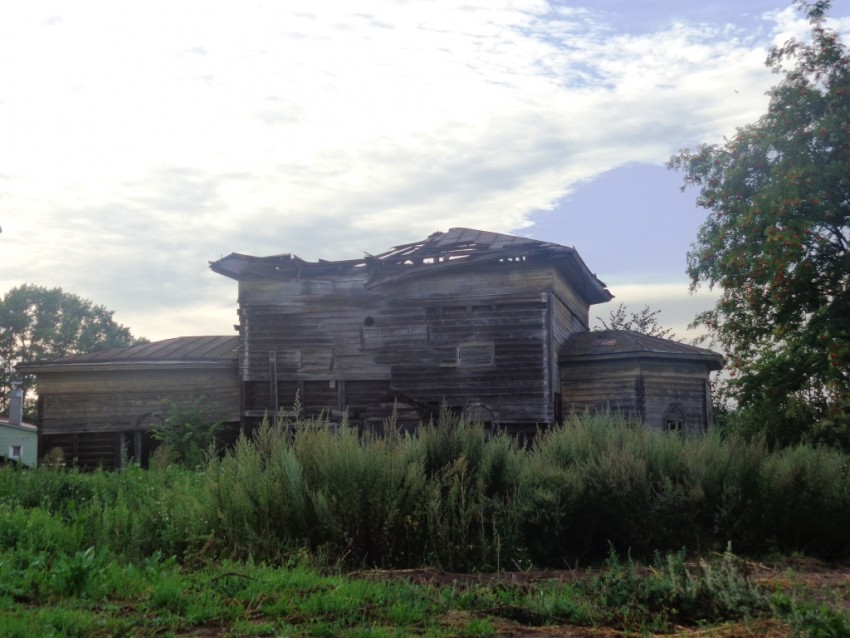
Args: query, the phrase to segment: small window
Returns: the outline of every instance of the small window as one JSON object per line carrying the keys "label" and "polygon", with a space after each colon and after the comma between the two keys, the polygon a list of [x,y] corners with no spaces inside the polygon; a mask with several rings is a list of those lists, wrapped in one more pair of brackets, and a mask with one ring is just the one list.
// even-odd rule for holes
{"label": "small window", "polygon": [[9,451],[8,458],[10,459],[21,460],[23,453],[23,445],[9,445]]}

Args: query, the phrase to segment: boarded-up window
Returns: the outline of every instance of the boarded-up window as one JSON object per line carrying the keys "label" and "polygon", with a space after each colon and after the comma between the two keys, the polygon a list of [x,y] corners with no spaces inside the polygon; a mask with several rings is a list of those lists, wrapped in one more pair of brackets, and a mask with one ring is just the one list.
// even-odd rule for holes
{"label": "boarded-up window", "polygon": [[331,370],[333,361],[333,354],[331,349],[319,349],[305,348],[300,351],[300,371],[307,372],[322,372]]}
{"label": "boarded-up window", "polygon": [[458,345],[457,350],[457,365],[462,367],[481,366],[490,366],[494,364],[494,348],[492,343],[473,342]]}
{"label": "boarded-up window", "polygon": [[276,359],[278,370],[291,372],[297,370],[301,367],[301,351],[297,349],[293,349],[289,350],[281,350],[276,352]]}
{"label": "boarded-up window", "polygon": [[418,347],[427,346],[429,341],[429,332],[427,323],[414,324],[391,326],[361,327],[361,341],[363,351],[369,351],[389,347]]}

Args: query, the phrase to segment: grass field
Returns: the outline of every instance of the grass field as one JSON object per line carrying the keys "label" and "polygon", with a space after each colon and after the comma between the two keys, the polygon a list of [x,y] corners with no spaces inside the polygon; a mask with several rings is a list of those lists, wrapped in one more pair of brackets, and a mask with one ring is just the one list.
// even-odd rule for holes
{"label": "grass field", "polygon": [[452,574],[435,570],[367,571],[346,574],[297,565],[273,566],[234,561],[188,569],[158,555],[137,564],[124,564],[87,549],[47,565],[35,562],[11,577],[5,563],[0,604],[0,635],[9,637],[62,636],[518,636],[546,635],[593,636],[672,634],[702,636],[850,636],[850,582],[845,571],[816,565],[754,568],[729,555],[690,564],[675,554],[647,567],[611,558],[601,568],[545,572],[530,571],[495,574]]}

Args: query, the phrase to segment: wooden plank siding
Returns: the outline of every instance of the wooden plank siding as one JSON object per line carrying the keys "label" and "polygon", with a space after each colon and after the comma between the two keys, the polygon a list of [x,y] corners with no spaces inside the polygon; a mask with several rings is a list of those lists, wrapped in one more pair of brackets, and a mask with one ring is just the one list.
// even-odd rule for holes
{"label": "wooden plank siding", "polygon": [[[62,452],[64,464],[87,468],[115,469],[121,466],[122,456],[121,438],[119,432],[80,433],[68,432],[67,433],[42,435],[41,450],[44,455],[54,448],[59,448]],[[133,455],[129,453],[128,458]]]}
{"label": "wooden plank siding", "polygon": [[569,338],[562,349],[560,361],[562,405],[565,414],[609,410],[658,430],[672,430],[691,435],[705,432],[711,425],[711,398],[708,380],[710,372],[722,368],[722,357],[714,352],[677,342],[623,330],[607,330],[588,333],[577,333]]}
{"label": "wooden plank siding", "polygon": [[649,361],[643,363],[643,373],[645,380],[645,423],[652,428],[665,429],[665,415],[670,407],[680,410],[684,417],[684,431],[689,434],[698,434],[706,431],[710,424],[710,414],[707,410],[711,402],[705,371],[680,362]]}
{"label": "wooden plank siding", "polygon": [[144,464],[156,445],[150,430],[162,423],[172,404],[186,410],[199,407],[210,421],[220,421],[227,424],[220,436],[222,443],[233,442],[239,432],[241,399],[236,357],[237,337],[208,336],[203,337],[181,337],[124,348],[74,355],[53,361],[28,364],[19,369],[37,375],[39,443],[39,452],[42,456],[52,448],[61,447],[66,462],[85,467],[119,467],[126,458]]}
{"label": "wooden plank siding", "polygon": [[564,415],[606,411],[621,415],[628,419],[643,420],[643,410],[640,366],[637,361],[625,362],[617,361],[586,364],[570,364],[561,368],[561,391]]}
{"label": "wooden plank siding", "polygon": [[155,369],[122,372],[77,370],[41,375],[39,379],[39,391],[42,398],[42,414],[41,431],[45,434],[59,434],[64,431],[83,432],[101,432],[122,429],[147,429],[159,420],[154,415],[166,412],[172,402],[185,408],[191,407],[199,396],[205,396],[204,405],[215,419],[227,420],[238,419],[239,387],[233,371],[217,369],[207,370],[172,370]]}
{"label": "wooden plank siding", "polygon": [[[525,263],[470,269],[459,276],[446,277],[439,271],[369,289],[367,273],[326,281],[303,279],[281,281],[253,279],[239,280],[240,324],[240,373],[244,386],[244,414],[252,418],[292,406],[295,388],[281,389],[280,383],[301,382],[301,404],[308,413],[349,409],[349,415],[357,419],[367,403],[384,404],[385,417],[394,397],[421,408],[423,417],[438,410],[443,402],[460,409],[468,405],[483,405],[499,423],[550,423],[555,419],[558,384],[557,351],[570,333],[585,328],[579,318],[588,316],[577,296],[569,292],[553,265]],[[354,382],[373,382],[377,393],[371,403],[358,396],[356,405],[351,405],[346,392]],[[321,392],[318,382],[324,382],[327,392]],[[377,418],[373,404],[369,418]],[[277,383],[277,398],[270,389]]]}

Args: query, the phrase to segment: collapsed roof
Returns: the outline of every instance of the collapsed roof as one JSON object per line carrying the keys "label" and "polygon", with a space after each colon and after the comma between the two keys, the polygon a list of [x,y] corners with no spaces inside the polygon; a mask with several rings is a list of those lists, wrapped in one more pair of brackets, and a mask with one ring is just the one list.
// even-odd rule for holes
{"label": "collapsed roof", "polygon": [[436,232],[421,241],[400,245],[378,255],[366,255],[362,259],[308,262],[292,254],[258,257],[233,253],[209,264],[213,271],[236,280],[261,278],[265,279],[320,278],[337,275],[368,273],[367,289],[408,278],[495,264],[537,264],[548,263],[556,267],[562,274],[590,304],[609,301],[613,297],[604,284],[587,267],[574,248],[532,239],[466,228],[453,228],[446,232]]}

